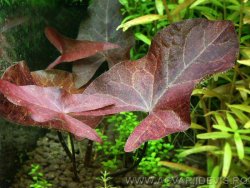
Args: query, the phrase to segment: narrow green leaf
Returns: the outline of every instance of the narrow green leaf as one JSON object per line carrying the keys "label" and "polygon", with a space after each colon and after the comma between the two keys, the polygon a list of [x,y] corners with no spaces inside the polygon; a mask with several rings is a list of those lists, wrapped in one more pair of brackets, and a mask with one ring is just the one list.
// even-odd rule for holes
{"label": "narrow green leaf", "polygon": [[192,122],[190,128],[195,129],[202,130],[206,130],[204,127],[198,124]]}
{"label": "narrow green leaf", "polygon": [[135,33],[135,37],[139,40],[143,41],[145,44],[150,45],[151,44],[151,40],[145,35],[141,33]]}
{"label": "narrow green leaf", "polygon": [[223,125],[213,125],[213,128],[223,131],[228,132],[234,132],[234,130],[230,128]]}
{"label": "narrow green leaf", "polygon": [[213,9],[206,6],[197,6],[193,8],[196,10],[201,11],[201,13],[205,13],[203,14],[208,15],[218,17],[219,16],[217,11]]}
{"label": "narrow green leaf", "polygon": [[236,90],[242,91],[248,94],[250,94],[250,90],[246,89],[245,87],[239,86],[235,88],[238,89]]}
{"label": "narrow green leaf", "polygon": [[250,106],[242,104],[237,104],[233,105],[227,105],[231,108],[235,108],[246,112],[250,113]]}
{"label": "narrow green leaf", "polygon": [[250,136],[242,135],[241,136],[242,141],[243,140],[250,141]]}
{"label": "narrow green leaf", "polygon": [[134,26],[144,24],[150,23],[154,21],[159,20],[166,18],[166,16],[164,16],[156,14],[150,14],[142,16],[141,16],[133,19],[127,22],[123,23],[117,27],[117,30],[122,28],[123,31],[125,31],[131,27]]}
{"label": "narrow green leaf", "polygon": [[227,177],[227,176],[229,172],[232,158],[232,152],[230,144],[227,142],[226,141],[224,148],[223,164],[222,175],[223,177]]}
{"label": "narrow green leaf", "polygon": [[243,48],[239,50],[241,51],[240,52],[243,57],[247,59],[250,59],[250,48]]}
{"label": "narrow green leaf", "polygon": [[223,119],[219,113],[215,113],[214,115],[217,122],[217,124],[219,124],[223,126],[227,126],[226,125]]}
{"label": "narrow green leaf", "polygon": [[235,21],[237,18],[238,20],[239,14],[239,12],[233,12],[232,14],[228,15],[226,19],[228,20]]}
{"label": "narrow green leaf", "polygon": [[159,15],[163,15],[164,13],[164,8],[165,10],[162,0],[155,0],[155,3],[156,9]]}
{"label": "narrow green leaf", "polygon": [[242,129],[241,130],[237,130],[238,133],[249,134],[250,134],[250,129],[245,129],[247,130]]}
{"label": "narrow green leaf", "polygon": [[223,97],[221,94],[216,92],[212,90],[206,89],[195,89],[192,93],[192,95],[204,95],[204,97],[216,97],[220,99],[224,98]]}
{"label": "narrow green leaf", "polygon": [[250,35],[246,35],[246,36],[241,37],[240,41],[242,42],[240,43],[244,43],[245,41],[250,39]]}
{"label": "narrow green leaf", "polygon": [[222,8],[223,8],[223,5],[220,1],[216,0],[210,0],[213,4]]}
{"label": "narrow green leaf", "polygon": [[167,161],[160,161],[159,163],[164,166],[175,169],[183,171],[191,171],[195,174],[199,175],[200,176],[206,176],[207,174],[206,172],[197,168],[191,167],[190,166],[178,163],[171,162]]}
{"label": "narrow green leaf", "polygon": [[212,133],[207,133],[199,134],[198,133],[197,138],[202,139],[221,139],[230,138],[232,135],[226,132],[210,132]]}
{"label": "narrow green leaf", "polygon": [[220,170],[221,170],[219,165],[218,165],[214,167],[212,173],[210,177],[211,177],[210,181],[208,182],[209,186],[209,188],[216,188],[216,186],[218,182],[217,180],[220,174]]}
{"label": "narrow green leaf", "polygon": [[246,154],[250,154],[250,147],[244,147],[244,151]]}
{"label": "narrow green leaf", "polygon": [[240,3],[236,0],[226,0],[229,2],[236,5],[240,6]]}
{"label": "narrow green leaf", "polygon": [[230,126],[233,130],[237,130],[238,128],[238,126],[234,118],[231,114],[227,112],[226,114],[227,118],[228,121]]}
{"label": "narrow green leaf", "polygon": [[205,152],[209,152],[214,151],[220,149],[216,146],[211,145],[208,145],[204,146],[196,146],[190,149],[185,150],[178,155],[178,156],[182,158],[183,157],[185,157],[191,154]]}
{"label": "narrow green leaf", "polygon": [[248,60],[238,60],[237,62],[244,65],[250,66],[250,59],[246,59]]}
{"label": "narrow green leaf", "polygon": [[249,122],[248,120],[244,126],[245,129],[246,127],[246,129],[250,128],[250,119]]}
{"label": "narrow green leaf", "polygon": [[187,7],[191,5],[194,1],[197,1],[195,0],[186,0],[184,1],[180,4],[175,7],[171,12],[171,14],[173,17],[176,16],[182,12],[182,11],[187,10]]}
{"label": "narrow green leaf", "polygon": [[207,2],[207,0],[196,0],[190,7],[190,9],[192,9],[199,5]]}
{"label": "narrow green leaf", "polygon": [[234,135],[235,145],[236,143],[237,152],[240,160],[241,158],[241,161],[244,157],[244,146],[240,135],[237,131]]}
{"label": "narrow green leaf", "polygon": [[231,111],[238,117],[242,124],[244,124],[249,121],[249,117],[244,114],[241,110],[235,108],[231,108]]}
{"label": "narrow green leaf", "polygon": [[240,6],[234,5],[230,5],[226,7],[228,8],[227,9],[235,11],[238,11],[239,13],[240,9]]}

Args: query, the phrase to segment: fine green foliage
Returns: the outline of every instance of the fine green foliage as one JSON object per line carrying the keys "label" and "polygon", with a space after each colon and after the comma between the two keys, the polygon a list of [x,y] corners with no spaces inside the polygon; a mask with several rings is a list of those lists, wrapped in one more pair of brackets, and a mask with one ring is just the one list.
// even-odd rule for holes
{"label": "fine green foliage", "polygon": [[[131,159],[131,155],[125,155],[123,150],[123,146],[125,143],[127,138],[134,128],[136,126],[140,123],[139,119],[143,119],[144,114],[138,113],[127,112],[123,112],[118,115],[108,117],[103,123],[102,129],[98,129],[98,133],[100,134],[104,144],[95,143],[96,155],[106,156],[102,160],[102,165],[105,170],[114,172],[118,169],[122,168],[127,165],[128,161],[131,160],[136,161],[138,157],[138,152],[136,152]],[[171,136],[162,139],[154,141],[149,141],[146,153],[139,165],[138,170],[145,176],[152,176],[164,178],[169,177],[173,177],[177,169],[168,168],[162,165],[161,165],[160,161],[165,160],[170,161],[174,163],[180,164],[185,162],[182,157],[178,157],[179,154],[174,145],[168,141],[171,140]],[[184,171],[179,173],[179,177],[189,177],[194,175],[191,171],[186,172]],[[163,186],[169,186],[171,182],[165,181]],[[114,139],[110,139],[111,136]]]}
{"label": "fine green foliage", "polygon": [[99,176],[101,177],[95,178],[103,184],[103,186],[99,186],[98,188],[115,188],[117,187],[113,187],[113,186],[109,184],[109,181],[113,178],[109,177],[109,173],[106,171],[105,171],[100,173],[103,175]]}
{"label": "fine green foliage", "polygon": [[[109,156],[109,159],[107,160],[102,161],[102,164],[105,170],[109,171],[113,171],[117,169],[118,167],[122,165],[122,160],[118,160],[124,155],[123,145],[124,146],[127,138],[135,127],[140,123],[138,119],[137,115],[131,112],[124,112],[117,115],[108,117],[104,123],[103,129],[97,129],[97,132],[99,132],[103,141],[103,144],[95,143],[96,145],[96,152],[105,156]],[[109,136],[106,135],[108,134],[112,134],[113,139],[109,141]],[[112,127],[112,133],[110,132],[109,128]]]}
{"label": "fine green foliage", "polygon": [[171,176],[171,169],[166,168],[162,166],[159,162],[161,160],[170,160],[174,162],[181,162],[181,160],[177,158],[174,150],[174,145],[171,144],[162,139],[155,141],[150,141],[148,147],[146,154],[146,156],[144,157],[139,165],[138,169],[146,176],[151,176],[153,175],[159,177],[164,177],[168,175]]}
{"label": "fine green foliage", "polygon": [[41,166],[37,164],[32,164],[31,167],[31,169],[29,173],[28,173],[32,178],[33,183],[28,187],[33,188],[47,188],[52,187],[52,183],[51,185],[44,177],[44,174],[40,172]]}
{"label": "fine green foliage", "polygon": [[[163,187],[169,187],[172,183],[168,180],[173,177],[174,177],[175,171],[176,173],[175,169],[169,168],[167,168],[160,163],[160,161],[164,160],[165,161],[171,161],[175,163],[175,164],[179,164],[184,162],[182,158],[178,157],[178,153],[176,149],[175,151],[175,146],[164,139],[159,139],[161,140],[151,141],[149,142],[147,151],[145,156],[140,163],[138,167],[138,169],[144,176],[149,177],[159,177],[164,179],[162,186]],[[179,173],[178,177],[192,177],[193,175],[192,171],[188,171],[190,172],[177,172]]]}

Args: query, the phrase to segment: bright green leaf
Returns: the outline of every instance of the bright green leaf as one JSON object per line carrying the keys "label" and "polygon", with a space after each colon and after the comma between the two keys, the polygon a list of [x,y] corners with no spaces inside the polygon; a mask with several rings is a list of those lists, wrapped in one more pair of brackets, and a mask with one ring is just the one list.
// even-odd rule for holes
{"label": "bright green leaf", "polygon": [[198,124],[192,122],[190,128],[195,129],[202,130],[206,130],[204,127]]}
{"label": "bright green leaf", "polygon": [[196,0],[190,7],[190,9],[192,9],[199,5],[207,2],[207,0]]}
{"label": "bright green leaf", "polygon": [[227,118],[228,121],[230,126],[233,130],[237,130],[238,128],[238,126],[234,118],[231,114],[227,112],[226,114]]}
{"label": "bright green leaf", "polygon": [[234,132],[234,130],[230,128],[223,125],[213,125],[213,128],[223,131],[228,132]]}
{"label": "bright green leaf", "polygon": [[244,65],[250,66],[250,59],[246,59],[248,60],[238,60],[237,62]]}
{"label": "bright green leaf", "polygon": [[228,107],[233,108],[235,108],[246,112],[250,113],[250,106],[242,104],[236,104],[234,105],[228,105]]}
{"label": "bright green leaf", "polygon": [[232,152],[230,144],[227,142],[226,141],[224,148],[223,164],[222,175],[223,177],[227,177],[227,176],[229,172],[232,158]]}
{"label": "bright green leaf", "polygon": [[216,112],[217,113],[214,113],[215,118],[218,124],[223,126],[227,126],[226,125],[223,119],[220,114]]}
{"label": "bright green leaf", "polygon": [[205,152],[214,151],[220,149],[216,146],[211,145],[207,145],[205,146],[196,146],[190,149],[187,149],[180,153],[178,156],[182,158],[183,157],[185,157],[191,154]]}
{"label": "bright green leaf", "polygon": [[145,44],[150,45],[151,44],[151,40],[145,35],[141,33],[135,33],[135,37],[140,40],[144,42]]}
{"label": "bright green leaf", "polygon": [[243,124],[249,121],[248,115],[247,117],[241,110],[235,108],[231,108],[232,112],[236,115]]}
{"label": "bright green leaf", "polygon": [[150,23],[154,21],[159,20],[166,18],[166,17],[161,15],[155,14],[149,14],[147,15],[141,16],[129,21],[125,23],[123,23],[117,27],[117,30],[121,28],[122,28],[124,32],[125,31],[131,27],[134,26],[142,24],[145,24]]}
{"label": "bright green leaf", "polygon": [[200,176],[205,176],[208,174],[204,171],[194,167],[190,167],[190,166],[178,163],[171,162],[167,161],[160,161],[160,164],[167,167],[183,171],[191,171],[195,174],[199,175]]}
{"label": "bright green leaf", "polygon": [[244,128],[248,129],[249,127],[250,129],[250,120],[247,122],[246,123],[244,126]]}
{"label": "bright green leaf", "polygon": [[199,134],[198,133],[197,138],[202,139],[221,139],[230,138],[232,135],[226,132],[210,132],[212,133],[207,133]]}
{"label": "bright green leaf", "polygon": [[156,9],[159,15],[163,15],[164,13],[164,8],[165,10],[162,0],[155,0],[155,3]]}
{"label": "bright green leaf", "polygon": [[218,165],[214,167],[210,177],[211,177],[210,181],[208,182],[209,186],[209,188],[216,188],[216,186],[218,182],[217,180],[219,176],[220,172],[220,166]]}
{"label": "bright green leaf", "polygon": [[240,135],[237,131],[234,135],[235,144],[236,144],[237,151],[239,158],[239,159],[243,159],[244,157],[244,146]]}

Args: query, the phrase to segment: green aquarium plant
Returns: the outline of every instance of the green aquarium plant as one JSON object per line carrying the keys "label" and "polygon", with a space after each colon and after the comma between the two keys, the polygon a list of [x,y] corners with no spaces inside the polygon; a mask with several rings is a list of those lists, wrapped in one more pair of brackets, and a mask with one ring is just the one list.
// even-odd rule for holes
{"label": "green aquarium plant", "polygon": [[47,188],[52,187],[52,184],[47,181],[44,177],[44,175],[41,171],[40,173],[41,167],[41,166],[37,164],[33,164],[32,163],[31,168],[28,174],[30,175],[32,179],[32,185],[31,183],[29,187],[32,188]]}

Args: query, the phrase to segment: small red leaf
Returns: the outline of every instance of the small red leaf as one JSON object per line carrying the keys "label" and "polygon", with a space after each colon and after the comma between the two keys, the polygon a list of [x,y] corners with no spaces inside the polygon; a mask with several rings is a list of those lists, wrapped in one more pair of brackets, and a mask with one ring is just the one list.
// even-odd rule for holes
{"label": "small red leaf", "polygon": [[62,62],[69,62],[92,56],[98,53],[98,52],[102,52],[108,50],[116,48],[120,48],[119,47],[118,45],[106,42],[96,42],[84,40],[85,41],[76,40],[65,37],[57,32],[55,29],[48,27],[45,29],[45,33],[48,39],[59,51],[62,55],[57,58],[53,63],[48,66],[48,70],[54,67]]}

